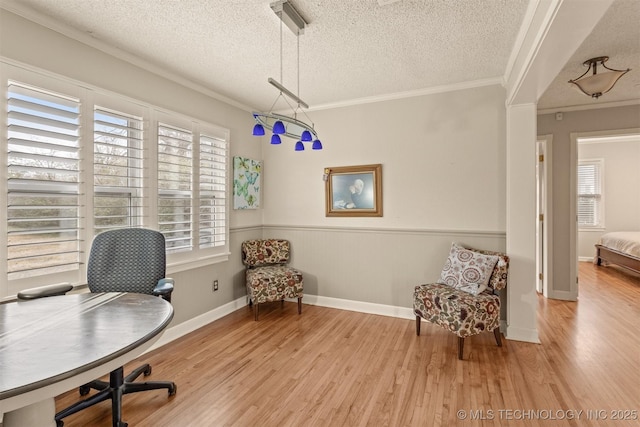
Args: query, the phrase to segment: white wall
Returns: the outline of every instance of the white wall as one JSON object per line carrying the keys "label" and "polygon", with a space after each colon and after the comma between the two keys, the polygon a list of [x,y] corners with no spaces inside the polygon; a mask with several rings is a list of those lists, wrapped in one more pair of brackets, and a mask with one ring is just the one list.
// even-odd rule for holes
{"label": "white wall", "polygon": [[605,230],[579,230],[578,237],[578,255],[581,260],[591,260],[595,254],[594,246],[601,235],[607,232],[618,231],[640,231],[640,137],[635,141],[610,142],[602,143],[578,143],[578,159],[604,159],[604,208]]}
{"label": "white wall", "polygon": [[[305,272],[305,292],[339,304],[371,303],[402,308],[411,315],[413,289],[416,285],[437,280],[452,241],[493,250],[505,250],[505,122],[504,91],[499,85],[314,112],[309,113],[324,145],[323,151],[294,152],[292,139],[272,147],[264,137],[264,210],[265,236],[288,238],[292,243],[292,263]],[[322,178],[324,167],[370,164],[382,163],[384,217],[325,217],[325,184]]]}
{"label": "white wall", "polygon": [[[416,228],[442,230],[505,231],[505,123],[504,90],[498,85],[477,88],[308,113],[324,145],[323,151],[294,152],[292,139],[279,146],[271,146],[264,136],[265,179],[264,184],[264,223],[268,225]],[[325,217],[325,183],[322,178],[324,167],[370,164],[382,163],[384,214],[383,218],[347,218]]]}
{"label": "white wall", "polygon": [[537,300],[535,276],[536,252],[535,232],[536,184],[535,180],[536,150],[535,103],[507,105],[507,186],[506,191],[508,200],[507,207],[507,232],[506,251],[510,258],[509,281],[507,316],[507,338],[539,343],[537,328]]}

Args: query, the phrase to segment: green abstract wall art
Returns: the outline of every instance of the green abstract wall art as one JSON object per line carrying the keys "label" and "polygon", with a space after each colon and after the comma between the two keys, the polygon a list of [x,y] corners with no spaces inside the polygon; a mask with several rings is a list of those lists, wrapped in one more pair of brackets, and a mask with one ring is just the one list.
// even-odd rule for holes
{"label": "green abstract wall art", "polygon": [[234,176],[233,191],[234,209],[258,209],[260,206],[261,167],[261,162],[254,160],[237,156],[239,157],[234,157]]}

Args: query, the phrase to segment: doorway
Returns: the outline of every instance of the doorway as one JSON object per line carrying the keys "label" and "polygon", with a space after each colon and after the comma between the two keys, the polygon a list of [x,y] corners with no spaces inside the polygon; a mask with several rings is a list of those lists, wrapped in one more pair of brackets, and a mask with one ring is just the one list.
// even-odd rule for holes
{"label": "doorway", "polygon": [[[629,193],[630,189],[640,188],[640,172],[637,167],[640,162],[640,128],[571,134],[572,166],[571,176],[573,180],[571,186],[572,218],[576,218],[574,235],[571,241],[573,245],[571,276],[574,281],[576,297],[579,289],[578,262],[592,262],[595,255],[594,245],[604,233],[615,231],[633,231],[640,230],[640,198]],[[593,194],[589,194],[593,188]]]}

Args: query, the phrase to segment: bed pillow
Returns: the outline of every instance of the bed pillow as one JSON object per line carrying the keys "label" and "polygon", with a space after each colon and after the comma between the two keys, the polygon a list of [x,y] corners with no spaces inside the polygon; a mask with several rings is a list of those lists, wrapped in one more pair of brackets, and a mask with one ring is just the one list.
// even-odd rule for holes
{"label": "bed pillow", "polygon": [[486,289],[494,268],[499,258],[496,256],[483,254],[463,247],[453,242],[450,253],[443,267],[439,282],[460,290],[476,295],[480,294]]}

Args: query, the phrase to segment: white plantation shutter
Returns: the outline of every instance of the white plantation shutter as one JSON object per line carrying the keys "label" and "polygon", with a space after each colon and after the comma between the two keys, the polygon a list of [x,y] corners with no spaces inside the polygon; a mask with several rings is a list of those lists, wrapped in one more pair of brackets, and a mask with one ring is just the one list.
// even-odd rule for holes
{"label": "white plantation shutter", "polygon": [[580,161],[578,167],[578,225],[581,227],[602,227],[602,161],[596,160],[594,161]]}
{"label": "white plantation shutter", "polygon": [[160,230],[166,238],[168,274],[229,260],[229,222],[227,204],[229,130],[214,124],[206,123],[175,112],[163,111],[147,103],[52,75],[45,70],[32,71],[0,61],[1,110],[0,193],[2,227],[0,231],[0,299],[16,294],[23,289],[59,282],[82,284],[86,281],[85,263],[94,235],[108,229],[128,227],[145,227]]}
{"label": "white plantation shutter", "polygon": [[201,134],[199,140],[199,248],[207,248],[221,246],[226,243],[226,193],[227,171],[227,144],[225,140]]}
{"label": "white plantation shutter", "polygon": [[191,131],[162,123],[158,123],[158,220],[159,230],[164,234],[168,253],[187,251],[191,250],[193,246],[192,225],[192,205],[193,143],[193,135]]}
{"label": "white plantation shutter", "polygon": [[7,269],[9,280],[52,274],[77,269],[80,261],[79,242],[79,172],[80,103],[78,99],[9,81],[7,95]]}
{"label": "white plantation shutter", "polygon": [[144,176],[143,172],[143,118],[99,107],[94,108],[94,234],[110,229],[142,226]]}

